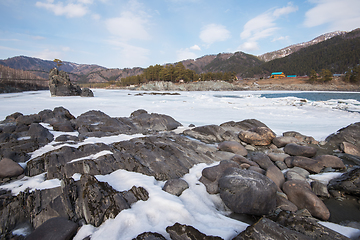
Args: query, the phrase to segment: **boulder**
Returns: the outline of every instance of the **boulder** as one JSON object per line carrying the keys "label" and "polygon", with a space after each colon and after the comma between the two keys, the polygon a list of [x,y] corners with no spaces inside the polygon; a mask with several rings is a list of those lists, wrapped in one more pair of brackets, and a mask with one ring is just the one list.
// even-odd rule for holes
{"label": "boulder", "polygon": [[158,233],[152,232],[145,232],[141,234],[140,234],[135,238],[132,240],[166,240],[166,238],[165,237]]}
{"label": "boulder", "polygon": [[282,196],[281,197],[278,193],[276,197],[277,208],[282,210],[285,211],[296,212],[298,209],[296,205],[287,199]]}
{"label": "boulder", "polygon": [[276,222],[289,229],[294,231],[299,232],[307,236],[311,239],[328,240],[326,239],[343,240],[350,240],[348,238],[335,231],[324,226],[317,222],[315,219],[298,215],[290,212],[283,211],[277,216]]}
{"label": "boulder", "polygon": [[257,163],[261,168],[266,170],[267,169],[272,166],[274,166],[273,162],[270,159],[265,153],[259,152],[255,152],[250,156],[251,160]]}
{"label": "boulder", "polygon": [[325,139],[327,143],[326,145],[338,149],[341,143],[346,142],[353,144],[355,147],[360,148],[360,122],[356,122],[356,123],[351,124],[346,127],[340,129],[334,133],[330,135]]}
{"label": "boulder", "polygon": [[288,167],[299,167],[307,170],[311,172],[312,173],[319,173],[324,167],[324,165],[322,161],[319,161],[311,158],[300,156],[292,156],[294,157],[289,157],[285,159],[285,162]]}
{"label": "boulder", "polygon": [[240,131],[239,134],[239,138],[243,141],[247,143],[252,144],[258,146],[265,146],[270,145],[272,141],[276,136],[274,132],[270,129],[266,127],[257,127],[251,129],[247,131]]}
{"label": "boulder", "polygon": [[167,192],[174,195],[179,196],[183,193],[182,192],[188,188],[189,188],[189,186],[187,182],[185,180],[181,179],[171,179],[167,181],[166,182],[163,188],[162,189]]}
{"label": "boulder", "polygon": [[281,148],[285,146],[290,143],[298,143],[300,142],[298,138],[289,136],[281,136],[279,137],[275,137],[272,141],[274,145],[275,145],[279,148]]}
{"label": "boulder", "polygon": [[222,238],[215,236],[208,236],[202,233],[193,227],[188,225],[184,225],[179,223],[175,223],[175,224],[166,228],[167,233],[169,233],[171,239],[176,240],[222,240]]}
{"label": "boulder", "polygon": [[84,95],[82,93],[82,89],[77,85],[71,82],[69,76],[66,72],[62,71],[57,70],[59,69],[53,68],[55,69],[50,70],[49,77],[49,87],[51,95],[52,96],[87,96],[91,96],[91,92],[92,93],[90,89],[86,89],[85,88]]}
{"label": "boulder", "polygon": [[280,171],[280,169],[274,165],[269,167],[268,167],[266,171],[265,176],[266,176],[272,180],[279,188],[280,190],[285,180],[284,174]]}
{"label": "boulder", "polygon": [[324,197],[329,198],[330,196],[329,191],[328,193],[327,185],[324,184],[318,181],[315,181],[311,182],[311,188],[314,193],[318,196],[320,197]]}
{"label": "boulder", "polygon": [[259,127],[267,127],[265,124],[255,119],[245,119],[245,120],[238,122],[231,121],[220,124],[220,128],[221,126],[224,130],[229,131],[235,132],[237,133],[244,130],[247,131],[254,128]]}
{"label": "boulder", "polygon": [[2,158],[0,162],[0,178],[4,178],[9,177],[9,178],[14,177],[16,177],[20,175],[24,172],[24,170],[19,164],[8,158]]}
{"label": "boulder", "polygon": [[341,151],[342,151],[347,154],[350,154],[355,156],[360,157],[360,149],[356,146],[353,144],[346,142],[342,142],[341,144],[340,142],[340,147]]}
{"label": "boulder", "polygon": [[83,97],[94,97],[94,95],[92,91],[93,90],[91,90],[88,88],[83,88],[80,96]]}
{"label": "boulder", "polygon": [[225,131],[222,127],[215,125],[205,125],[207,126],[196,127],[190,130],[186,130],[182,133],[185,135],[199,140],[205,143],[213,143],[220,142],[224,141],[223,135]]}
{"label": "boulder", "polygon": [[297,156],[312,157],[316,155],[317,149],[309,146],[304,146],[293,143],[290,143],[286,145],[284,149],[285,153],[286,153],[293,156]]}
{"label": "boulder", "polygon": [[77,224],[65,218],[60,217],[56,217],[50,219],[37,228],[31,234],[26,237],[26,240],[50,240],[48,239],[55,240],[69,240],[73,238],[77,232],[78,226]]}
{"label": "boulder", "polygon": [[289,229],[267,218],[262,217],[259,221],[252,225],[246,228],[247,229],[231,240],[246,240],[250,239],[257,240],[263,239],[270,240],[310,240],[313,239],[303,234]]}
{"label": "boulder", "polygon": [[236,155],[232,157],[231,160],[232,161],[233,161],[239,164],[245,163],[250,165],[251,166],[259,167],[259,165],[255,162],[248,159],[244,157],[239,155]]}
{"label": "boulder", "polygon": [[222,176],[226,169],[234,167],[236,168],[240,168],[239,164],[233,161],[225,160],[223,160],[217,165],[210,167],[204,168],[202,172],[202,176],[199,181],[203,183],[205,185],[206,189],[209,194],[214,194],[219,193],[218,182],[219,180]]}
{"label": "boulder", "polygon": [[267,153],[268,157],[274,162],[279,161],[284,162],[285,158],[290,156],[290,155],[283,153],[282,153],[271,152]]}
{"label": "boulder", "polygon": [[256,172],[237,168],[228,168],[220,179],[219,182],[220,196],[223,201],[233,212],[257,215],[259,216],[268,214],[275,210],[276,206],[276,195],[277,187],[274,182],[265,176]]}
{"label": "boulder", "polygon": [[284,183],[282,188],[288,197],[288,199],[296,205],[300,209],[306,208],[313,216],[325,221],[329,219],[330,215],[329,211],[323,202],[313,193],[309,184],[303,181],[291,180],[293,181],[288,181]]}
{"label": "boulder", "polygon": [[242,156],[246,156],[248,153],[244,146],[242,146],[239,142],[233,141],[226,141],[219,143],[218,147],[220,151],[224,151],[231,152],[238,155]]}
{"label": "boulder", "polygon": [[339,190],[346,193],[347,194],[356,196],[360,196],[360,168],[355,168],[351,170],[350,171],[343,174],[339,177],[331,180],[330,181],[328,185],[328,189],[331,190]]}
{"label": "boulder", "polygon": [[345,169],[346,167],[343,162],[342,159],[336,156],[332,155],[320,155],[313,158],[316,160],[322,162],[322,163],[324,167],[328,167],[336,169]]}
{"label": "boulder", "polygon": [[318,140],[317,142],[313,137],[309,136],[306,136],[298,132],[294,131],[287,131],[289,132],[284,132],[283,135],[285,137],[294,137],[299,140],[299,142],[305,143],[308,144],[318,144]]}
{"label": "boulder", "polygon": [[294,171],[291,171],[291,168],[290,170],[286,172],[286,180],[288,181],[295,180],[302,181],[306,181],[306,178],[298,173]]}

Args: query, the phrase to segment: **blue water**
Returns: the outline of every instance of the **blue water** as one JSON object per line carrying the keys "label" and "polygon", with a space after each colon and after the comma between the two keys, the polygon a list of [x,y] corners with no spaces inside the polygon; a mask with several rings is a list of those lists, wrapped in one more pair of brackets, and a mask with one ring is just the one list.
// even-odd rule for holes
{"label": "blue water", "polygon": [[352,93],[340,92],[288,92],[284,93],[266,93],[261,94],[261,97],[270,98],[295,97],[305,99],[312,101],[327,101],[333,99],[353,99],[359,101],[360,101],[360,93],[356,93],[350,92]]}

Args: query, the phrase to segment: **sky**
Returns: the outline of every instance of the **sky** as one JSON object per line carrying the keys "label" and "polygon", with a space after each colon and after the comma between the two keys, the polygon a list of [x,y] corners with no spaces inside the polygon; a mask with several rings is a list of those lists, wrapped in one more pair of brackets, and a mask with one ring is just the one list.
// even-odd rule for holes
{"label": "sky", "polygon": [[308,41],[322,34],[334,31],[350,31],[360,27],[360,0],[298,0],[294,1],[274,0],[245,0],[131,0],[0,0],[0,59],[5,59],[20,55],[50,60],[58,59],[81,64],[95,64],[109,68],[119,68],[146,67],[157,64],[173,63],[187,59],[195,59],[206,55],[241,51],[253,55],[259,55],[280,49],[290,45]]}

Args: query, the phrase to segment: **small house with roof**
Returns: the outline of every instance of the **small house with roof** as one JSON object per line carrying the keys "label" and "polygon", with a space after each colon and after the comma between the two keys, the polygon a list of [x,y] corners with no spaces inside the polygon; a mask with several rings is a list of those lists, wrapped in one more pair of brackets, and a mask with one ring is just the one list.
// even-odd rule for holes
{"label": "small house with roof", "polygon": [[287,76],[282,72],[273,72],[270,77],[270,78],[277,79],[281,78],[285,78]]}

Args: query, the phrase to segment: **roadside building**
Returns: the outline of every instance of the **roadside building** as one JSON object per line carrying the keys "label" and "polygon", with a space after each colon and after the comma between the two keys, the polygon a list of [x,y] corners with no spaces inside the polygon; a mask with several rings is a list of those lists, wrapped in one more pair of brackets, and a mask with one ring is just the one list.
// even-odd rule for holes
{"label": "roadside building", "polygon": [[270,78],[277,79],[281,78],[285,78],[287,76],[282,72],[273,72],[270,77]]}

